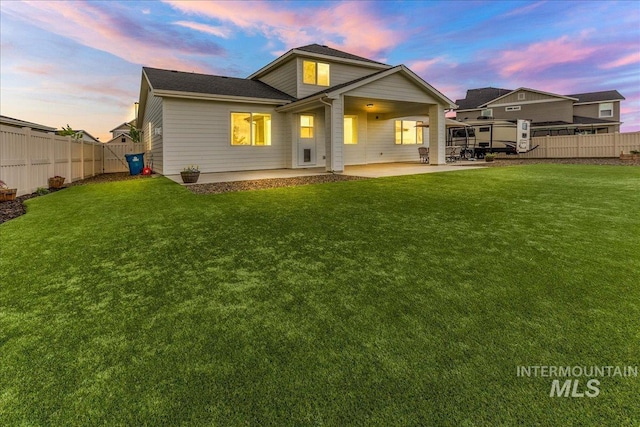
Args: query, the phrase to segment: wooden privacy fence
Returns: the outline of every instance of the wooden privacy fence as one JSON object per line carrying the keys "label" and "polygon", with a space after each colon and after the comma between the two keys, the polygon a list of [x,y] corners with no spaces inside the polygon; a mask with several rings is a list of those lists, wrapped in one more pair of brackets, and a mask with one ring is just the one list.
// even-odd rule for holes
{"label": "wooden privacy fence", "polygon": [[[533,137],[531,140],[531,147],[539,146],[537,148],[527,153],[517,155],[518,158],[606,158],[619,157],[621,152],[628,153],[632,150],[640,150],[640,132],[634,132],[630,133],[614,133],[582,135]],[[517,156],[507,156],[513,158]],[[499,157],[507,157],[503,155]]]}
{"label": "wooden privacy fence", "polygon": [[[48,187],[48,178],[58,175],[65,177],[67,183],[104,173],[128,171],[128,167],[123,166],[125,153],[134,153],[134,143],[110,144],[110,150],[106,148],[106,144],[75,140],[70,137],[35,131],[29,128],[20,128],[1,125],[0,130],[0,180],[4,181],[11,188],[18,188],[17,195],[27,194],[36,191],[38,187]],[[118,155],[122,155],[122,162],[116,159]]]}

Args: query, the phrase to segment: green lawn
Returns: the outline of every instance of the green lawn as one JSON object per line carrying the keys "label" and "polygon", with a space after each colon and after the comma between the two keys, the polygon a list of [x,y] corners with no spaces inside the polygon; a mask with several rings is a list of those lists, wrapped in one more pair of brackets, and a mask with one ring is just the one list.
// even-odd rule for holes
{"label": "green lawn", "polygon": [[75,187],[28,201],[28,214],[0,226],[0,425],[324,425],[329,426],[484,425],[639,425],[640,377],[601,377],[598,397],[549,397],[553,378],[518,378],[516,366],[640,366],[640,167],[533,165],[368,180],[206,196],[196,195],[164,178]]}

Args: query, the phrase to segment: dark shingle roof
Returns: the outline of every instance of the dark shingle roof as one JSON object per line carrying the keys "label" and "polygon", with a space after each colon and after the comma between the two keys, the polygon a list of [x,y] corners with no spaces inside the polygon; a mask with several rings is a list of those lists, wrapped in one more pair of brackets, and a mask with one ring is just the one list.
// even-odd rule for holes
{"label": "dark shingle roof", "polygon": [[616,90],[610,90],[606,91],[594,92],[568,95],[570,97],[576,98],[578,99],[577,103],[594,102],[606,101],[615,100],[624,100],[625,98]]}
{"label": "dark shingle roof", "polygon": [[459,110],[479,108],[479,106],[499,97],[508,94],[514,90],[489,87],[485,88],[473,89],[467,90],[466,98],[456,100],[455,102],[458,106]]}
{"label": "dark shingle roof", "polygon": [[206,94],[243,97],[271,99],[290,101],[296,99],[260,81],[238,78],[175,71],[143,67],[143,69],[146,74],[153,89]]}
{"label": "dark shingle roof", "polygon": [[354,60],[376,64],[383,65],[388,65],[386,64],[369,59],[345,52],[322,45],[316,44],[312,44],[306,46],[294,48],[297,50],[340,58]]}

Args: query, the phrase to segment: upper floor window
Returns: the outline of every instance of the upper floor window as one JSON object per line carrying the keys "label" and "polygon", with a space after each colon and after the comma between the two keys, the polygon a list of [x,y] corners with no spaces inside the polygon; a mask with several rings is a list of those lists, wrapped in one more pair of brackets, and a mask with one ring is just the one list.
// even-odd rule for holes
{"label": "upper floor window", "polygon": [[330,86],[330,68],[329,64],[305,60],[303,63],[303,83],[308,84],[323,86]]}
{"label": "upper floor window", "polygon": [[521,106],[508,106],[510,107],[505,107],[505,111],[519,111],[521,110]]}
{"label": "upper floor window", "polygon": [[124,136],[121,138],[121,142],[124,143],[126,142],[126,138]]}
{"label": "upper floor window", "polygon": [[518,95],[517,99],[520,100],[525,100],[525,96],[526,96],[524,92],[519,92]]}
{"label": "upper floor window", "polygon": [[411,144],[423,144],[423,127],[417,127],[418,124],[422,125],[422,121],[395,120],[395,144],[400,144],[404,145]]}
{"label": "upper floor window", "polygon": [[485,109],[481,111],[481,116],[484,117],[492,117],[493,115],[493,110],[491,109]]}
{"label": "upper floor window", "polygon": [[241,145],[267,146],[271,145],[271,115],[262,113],[242,113],[231,113],[231,145]]}
{"label": "upper floor window", "polygon": [[599,105],[599,117],[613,117],[613,103],[602,103],[600,104]]}

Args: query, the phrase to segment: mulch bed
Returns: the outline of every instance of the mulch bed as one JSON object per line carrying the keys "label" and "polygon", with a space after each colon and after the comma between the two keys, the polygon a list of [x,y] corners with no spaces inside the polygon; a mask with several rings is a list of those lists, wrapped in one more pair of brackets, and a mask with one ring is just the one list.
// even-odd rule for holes
{"label": "mulch bed", "polygon": [[[195,194],[217,194],[229,192],[254,190],[295,186],[324,183],[368,179],[363,177],[328,174],[326,175],[308,176],[289,178],[280,178],[246,181],[239,181],[205,184],[197,184],[186,187]],[[632,166],[640,166],[640,161],[625,161],[615,158],[570,158],[566,159],[497,159],[493,162],[481,162],[482,166],[496,167],[544,163],[561,164],[574,164]],[[39,196],[35,193],[17,197],[14,201],[0,202],[0,224],[25,214],[24,201]],[[140,175],[132,176],[127,172],[104,174],[77,181],[66,185],[60,189],[49,189],[50,192],[59,191],[72,186],[140,179],[144,179],[149,177]]]}
{"label": "mulch bed", "polygon": [[356,180],[369,179],[363,177],[328,174],[327,175],[307,176],[287,178],[275,178],[246,181],[238,181],[203,184],[197,184],[186,186],[189,190],[196,194],[218,194],[227,192],[231,192],[266,189],[314,184]]}

